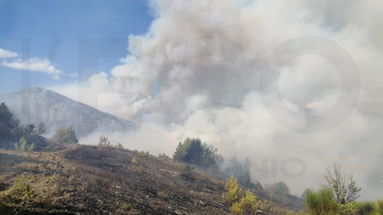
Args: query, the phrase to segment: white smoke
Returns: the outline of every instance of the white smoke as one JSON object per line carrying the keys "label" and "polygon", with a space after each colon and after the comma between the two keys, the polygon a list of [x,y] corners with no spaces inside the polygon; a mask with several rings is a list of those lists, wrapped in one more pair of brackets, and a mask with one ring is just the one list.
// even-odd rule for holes
{"label": "white smoke", "polygon": [[[282,180],[287,182],[296,194],[308,187],[315,187],[322,183],[324,168],[335,162],[341,163],[347,171],[352,172],[363,187],[363,198],[378,198],[382,187],[382,134],[381,130],[382,94],[383,43],[381,39],[383,35],[383,2],[379,0],[352,1],[348,0],[325,1],[303,0],[282,1],[278,0],[208,0],[179,1],[175,0],[154,0],[151,5],[156,16],[146,35],[129,36],[129,55],[109,73],[94,74],[86,83],[54,88],[58,92],[106,111],[137,122],[144,125],[139,132],[125,136],[111,135],[129,148],[135,147],[139,149],[171,154],[179,141],[186,137],[198,137],[218,147],[223,154],[249,159],[253,163],[252,178],[265,183],[269,183]],[[342,76],[335,65],[347,67],[340,58],[327,59],[323,56],[308,53],[293,60],[285,65],[278,65],[279,59],[270,59],[274,51],[290,41],[312,36],[323,38],[337,45],[330,48],[345,50],[352,60],[359,72],[356,79],[348,78],[348,70],[344,71],[347,76]],[[305,132],[310,125],[310,117],[316,118],[315,125]],[[332,109],[334,113],[327,118],[323,114]],[[355,90],[354,80],[360,81],[360,86]],[[357,105],[350,100],[356,98],[361,93]],[[269,62],[274,62],[275,70],[270,70]],[[279,93],[274,90],[276,85]]]}

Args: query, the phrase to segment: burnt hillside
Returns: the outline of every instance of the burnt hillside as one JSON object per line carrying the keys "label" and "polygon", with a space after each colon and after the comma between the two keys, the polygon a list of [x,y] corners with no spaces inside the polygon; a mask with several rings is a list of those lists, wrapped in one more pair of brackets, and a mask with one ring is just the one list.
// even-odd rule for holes
{"label": "burnt hillside", "polygon": [[[197,214],[221,215],[230,214],[229,207],[222,201],[222,195],[225,191],[224,181],[207,175],[196,169],[190,169],[183,163],[178,162],[166,156],[152,156],[147,153],[109,147],[68,144],[65,150],[53,152],[23,152],[0,150],[0,214],[144,214]],[[271,214],[286,214],[284,210],[280,210],[276,207]],[[260,211],[259,214],[265,214]]]}

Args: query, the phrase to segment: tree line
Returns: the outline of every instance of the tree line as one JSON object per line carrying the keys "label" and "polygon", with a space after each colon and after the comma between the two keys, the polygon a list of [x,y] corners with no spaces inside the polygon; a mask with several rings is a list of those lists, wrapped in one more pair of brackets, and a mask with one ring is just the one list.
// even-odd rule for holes
{"label": "tree line", "polygon": [[62,144],[77,143],[79,142],[74,130],[73,127],[63,128],[58,129],[52,137],[48,139],[42,136],[47,132],[48,129],[45,123],[33,124],[22,124],[17,118],[9,109],[5,103],[0,103],[0,148],[7,149],[13,149],[21,151],[32,151],[39,150],[51,144]]}

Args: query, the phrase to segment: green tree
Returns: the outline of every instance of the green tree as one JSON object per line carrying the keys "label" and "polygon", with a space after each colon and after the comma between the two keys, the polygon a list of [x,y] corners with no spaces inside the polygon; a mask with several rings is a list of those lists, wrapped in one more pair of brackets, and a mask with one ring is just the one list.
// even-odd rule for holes
{"label": "green tree", "polygon": [[27,140],[23,137],[15,144],[15,147],[17,151],[29,152],[34,151],[35,147],[35,144],[28,144]]}
{"label": "green tree", "polygon": [[175,160],[177,160],[188,163],[203,167],[207,167],[208,168],[212,167],[216,167],[217,162],[220,158],[220,156],[217,152],[217,149],[212,146],[205,144],[207,143],[202,143],[200,139],[193,139],[187,138],[183,143],[179,143],[173,156]]}
{"label": "green tree", "polygon": [[337,215],[339,212],[339,207],[337,203],[332,190],[327,188],[316,191],[318,192],[312,191],[307,191],[305,201],[310,214],[313,215]]}
{"label": "green tree", "polygon": [[332,168],[328,168],[325,177],[328,186],[333,192],[338,203],[343,205],[354,201],[358,199],[361,188],[357,186],[352,176],[348,176],[343,174],[340,166],[335,164]]}
{"label": "green tree", "polygon": [[273,195],[283,196],[288,195],[289,195],[290,191],[289,187],[283,182],[279,182],[272,184],[265,187],[266,191],[267,191]]}
{"label": "green tree", "polygon": [[63,143],[68,144],[73,143],[77,143],[79,142],[77,138],[73,127],[68,127],[70,128],[62,128],[57,130],[55,135],[52,137],[53,141],[54,141],[58,143]]}
{"label": "green tree", "polygon": [[13,115],[5,104],[6,103],[1,103],[0,106],[0,136],[2,139],[11,140],[15,138],[17,136],[21,135],[20,122],[16,119],[15,119]]}

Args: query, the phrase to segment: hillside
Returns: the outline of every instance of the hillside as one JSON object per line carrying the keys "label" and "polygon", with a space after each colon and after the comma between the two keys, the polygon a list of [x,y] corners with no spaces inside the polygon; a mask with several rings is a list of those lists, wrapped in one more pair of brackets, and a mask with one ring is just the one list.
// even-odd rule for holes
{"label": "hillside", "polygon": [[0,177],[3,193],[12,193],[15,179],[22,177],[24,182],[29,180],[33,191],[33,198],[24,198],[22,203],[17,204],[19,200],[14,199],[15,207],[24,214],[33,213],[45,214],[51,212],[70,214],[80,213],[85,214],[113,214],[117,213],[124,214],[228,214],[220,199],[223,188],[223,183],[199,173],[195,173],[193,179],[184,178],[178,174],[183,166],[165,157],[156,158],[150,155],[105,147],[83,146],[74,146],[73,148],[58,152],[20,153],[5,151],[0,151]]}
{"label": "hillside", "polygon": [[0,102],[4,102],[20,121],[24,124],[34,124],[36,125],[42,122],[46,124],[48,128],[47,134],[50,135],[60,128],[73,126],[76,132],[79,137],[87,135],[98,130],[107,131],[128,131],[135,128],[137,125],[132,122],[117,117],[76,101],[54,92],[40,87],[31,87],[18,92],[0,95]]}
{"label": "hillside", "polygon": [[[220,215],[229,214],[229,208],[221,199],[224,192],[224,181],[209,176],[193,169],[191,176],[185,176],[181,174],[184,167],[183,163],[177,162],[165,156],[156,157],[145,153],[110,147],[70,145],[64,150],[55,152],[35,152],[31,153],[0,150],[0,208],[0,214],[176,214],[199,214]],[[284,214],[276,211],[274,214]]]}

